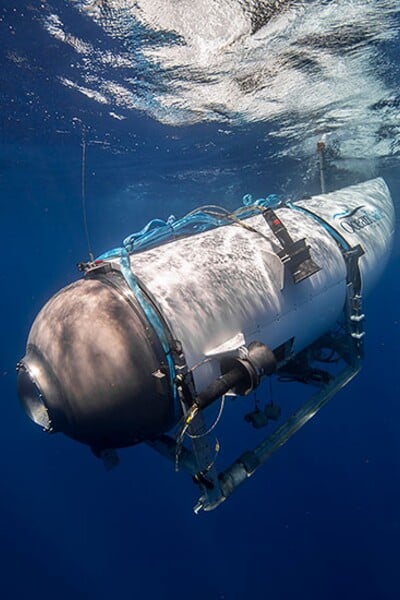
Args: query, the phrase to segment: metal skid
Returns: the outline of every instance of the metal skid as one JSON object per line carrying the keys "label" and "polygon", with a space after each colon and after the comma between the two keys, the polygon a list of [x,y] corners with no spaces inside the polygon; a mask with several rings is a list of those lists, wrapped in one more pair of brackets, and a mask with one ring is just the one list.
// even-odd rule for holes
{"label": "metal skid", "polygon": [[[183,434],[176,439],[168,435],[161,436],[148,442],[150,446],[190,474],[193,480],[200,488],[202,493],[194,508],[195,513],[213,510],[223,502],[245,481],[250,477],[282,446],[302,427],[334,396],[357,375],[361,368],[363,348],[363,321],[361,289],[361,281],[358,260],[362,253],[362,247],[358,246],[342,252],[347,266],[347,293],[340,330],[322,336],[295,357],[288,357],[279,364],[275,374],[282,381],[296,381],[319,388],[302,406],[292,414],[270,434],[252,449],[244,451],[230,466],[217,473],[215,461],[217,452],[212,437],[207,433],[201,409],[192,414],[187,408],[184,418],[191,448],[183,444]],[[335,360],[323,360],[323,356],[335,356]],[[322,361],[324,369],[318,368]]]}

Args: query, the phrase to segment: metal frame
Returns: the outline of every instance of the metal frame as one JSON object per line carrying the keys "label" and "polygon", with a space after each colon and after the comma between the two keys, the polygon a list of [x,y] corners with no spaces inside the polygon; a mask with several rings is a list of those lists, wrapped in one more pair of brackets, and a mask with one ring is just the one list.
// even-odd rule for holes
{"label": "metal frame", "polygon": [[[186,429],[196,436],[191,438],[191,449],[166,434],[147,443],[154,449],[171,460],[176,466],[178,459],[180,466],[189,472],[195,482],[203,492],[194,508],[194,513],[213,510],[223,502],[245,481],[250,477],[282,446],[300,429],[335,395],[357,375],[361,368],[362,362],[364,332],[362,328],[364,317],[362,310],[361,281],[359,266],[359,258],[363,253],[362,247],[358,246],[347,250],[341,249],[347,268],[347,277],[346,300],[344,308],[344,331],[338,334],[331,333],[320,338],[296,357],[301,357],[312,371],[312,356],[315,349],[327,348],[335,352],[340,358],[342,369],[334,374],[324,371],[326,375],[324,381],[309,381],[320,388],[316,393],[252,450],[245,451],[225,470],[217,474],[210,436],[205,433],[205,427],[201,411],[197,411]],[[291,360],[286,360],[277,370],[277,375],[291,373]],[[188,418],[190,411],[186,409],[184,418]],[[320,369],[313,372],[321,373]]]}

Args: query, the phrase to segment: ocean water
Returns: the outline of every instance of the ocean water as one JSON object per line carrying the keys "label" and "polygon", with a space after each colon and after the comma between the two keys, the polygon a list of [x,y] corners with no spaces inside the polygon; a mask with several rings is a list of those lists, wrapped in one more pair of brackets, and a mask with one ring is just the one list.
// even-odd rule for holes
{"label": "ocean water", "polygon": [[[398,350],[400,340],[399,285],[400,247],[398,233],[386,272],[365,303],[367,319],[366,353],[363,371],[252,478],[216,511],[196,516],[191,510],[199,495],[191,480],[143,444],[120,452],[120,466],[109,473],[87,448],[61,435],[46,436],[22,412],[16,393],[15,363],[24,355],[27,333],[40,307],[58,290],[80,276],[75,264],[88,256],[82,213],[82,144],[84,138],[87,219],[91,245],[96,255],[120,244],[128,234],[143,227],[150,219],[181,215],[203,204],[218,204],[233,210],[247,193],[263,198],[270,193],[293,198],[319,192],[317,141],[326,143],[326,183],[329,191],[380,175],[387,181],[399,214],[400,178],[398,168],[400,143],[399,50],[400,5],[396,0],[196,0],[45,0],[38,2],[0,0],[0,168],[2,268],[0,274],[2,298],[0,358],[1,393],[0,596],[7,600],[33,598],[242,600],[332,599],[395,600],[400,596],[400,464]],[[223,417],[217,429],[221,447],[242,452],[242,439]],[[276,391],[283,406],[291,402],[289,389]]]}

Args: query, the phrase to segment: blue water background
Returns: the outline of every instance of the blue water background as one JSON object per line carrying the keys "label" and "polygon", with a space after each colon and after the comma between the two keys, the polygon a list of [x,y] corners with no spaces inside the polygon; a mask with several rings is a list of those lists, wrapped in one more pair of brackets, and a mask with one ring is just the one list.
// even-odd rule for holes
{"label": "blue water background", "polygon": [[[400,334],[399,291],[400,244],[398,234],[390,263],[377,288],[366,301],[367,327],[365,366],[361,374],[291,440],[250,481],[215,512],[194,516],[191,509],[199,494],[191,481],[144,445],[121,451],[121,465],[108,473],[88,449],[60,435],[47,436],[24,416],[16,396],[15,363],[23,356],[28,330],[39,309],[53,293],[79,276],[74,265],[87,256],[81,213],[81,129],[70,123],[72,113],[89,120],[87,163],[88,220],[93,247],[97,254],[121,243],[122,239],[154,217],[178,216],[204,203],[220,203],[229,208],[237,206],[246,192],[258,197],[271,193],[298,195],[319,190],[317,169],[305,180],[303,176],[310,163],[279,155],[279,140],[273,152],[266,138],[270,123],[234,124],[227,135],[219,123],[202,123],[178,127],[159,123],[146,114],[133,112],[126,121],[101,124],[102,116],[75,92],[67,93],[37,80],[34,68],[25,78],[15,75],[4,55],[10,39],[3,37],[2,64],[0,166],[2,267],[0,273],[2,303],[1,320],[0,365],[2,413],[0,464],[0,597],[9,600],[24,598],[91,599],[242,600],[330,599],[396,600],[400,594],[400,420],[398,366]],[[46,96],[54,107],[62,100],[64,113],[69,115],[69,135],[54,134],[60,125],[55,116],[42,120],[43,114],[28,105],[26,90]],[[379,164],[398,208],[400,178],[395,156]],[[19,21],[20,43],[46,56],[45,38]],[[333,169],[327,179],[332,187],[361,180],[361,174]],[[242,450],[241,442],[221,424],[218,433],[221,443]],[[97,143],[101,127],[112,132],[111,150]],[[136,146],[123,151],[124,140],[135,131]],[[2,15],[11,23],[12,7],[5,1]],[[60,55],[47,60],[59,66]],[[59,11],[68,10],[67,3],[59,2]],[[278,392],[283,405],[288,391]],[[12,26],[18,31],[16,16]],[[396,61],[400,56],[390,49]]]}

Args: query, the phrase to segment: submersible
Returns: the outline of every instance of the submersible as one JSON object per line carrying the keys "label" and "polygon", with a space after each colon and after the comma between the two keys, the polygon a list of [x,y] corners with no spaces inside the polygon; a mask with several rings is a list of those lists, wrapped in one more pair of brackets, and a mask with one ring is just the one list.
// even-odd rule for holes
{"label": "submersible", "polygon": [[[294,201],[279,201],[276,197],[250,202],[232,213],[213,206],[203,207],[179,220],[152,221],[141,233],[127,237],[122,246],[81,267],[85,276],[52,297],[36,317],[29,334],[26,354],[18,365],[18,394],[27,415],[47,432],[61,432],[91,447],[97,456],[112,457],[115,449],[145,442],[190,472],[202,494],[195,510],[209,510],[219,505],[360,370],[364,332],[362,298],[372,289],[388,261],[394,229],[394,209],[385,180],[379,178],[329,193]],[[266,376],[282,380],[300,381],[318,388],[315,394],[253,449],[244,452],[223,470],[217,470],[214,439],[203,419],[209,405],[221,398],[250,395]],[[270,402],[247,413],[245,420],[257,429],[280,417],[277,408]]]}

